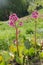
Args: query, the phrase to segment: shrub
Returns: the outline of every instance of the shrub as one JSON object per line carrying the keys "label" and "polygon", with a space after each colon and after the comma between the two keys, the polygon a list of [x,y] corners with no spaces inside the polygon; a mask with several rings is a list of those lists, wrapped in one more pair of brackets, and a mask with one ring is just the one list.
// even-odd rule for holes
{"label": "shrub", "polygon": [[26,0],[17,0],[19,1],[15,0],[17,1],[13,0],[9,0],[8,3],[9,4],[5,7],[2,7],[0,10],[0,20],[8,20],[8,16],[12,13],[16,13],[19,17],[21,17],[25,15],[27,15],[27,4]]}

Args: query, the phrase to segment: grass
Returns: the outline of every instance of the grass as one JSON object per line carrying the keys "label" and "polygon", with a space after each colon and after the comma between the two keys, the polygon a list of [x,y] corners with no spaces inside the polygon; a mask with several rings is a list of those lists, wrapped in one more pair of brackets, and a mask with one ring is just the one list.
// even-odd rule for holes
{"label": "grass", "polygon": [[[0,22],[0,39],[10,39],[15,38],[15,29],[9,26],[8,23],[4,22]],[[24,20],[23,22],[24,25],[18,29],[21,30],[21,35],[27,35],[26,32],[29,31],[27,32],[32,31],[34,31],[34,20],[32,20],[28,18],[25,22]],[[39,31],[42,27],[43,29],[43,19],[38,19],[37,26],[37,31],[39,28]],[[42,33],[43,33],[43,32],[42,31]],[[39,33],[39,35],[40,35],[40,34]]]}

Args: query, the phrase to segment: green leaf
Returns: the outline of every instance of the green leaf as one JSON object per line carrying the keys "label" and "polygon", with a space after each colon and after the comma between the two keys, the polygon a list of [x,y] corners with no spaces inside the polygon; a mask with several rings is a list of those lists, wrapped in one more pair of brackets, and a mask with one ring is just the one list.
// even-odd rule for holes
{"label": "green leaf", "polygon": [[39,55],[42,60],[43,58],[43,53],[42,51]]}
{"label": "green leaf", "polygon": [[5,62],[4,61],[0,63],[0,65],[5,65]]}
{"label": "green leaf", "polygon": [[24,47],[25,45],[26,49],[29,49],[31,46],[30,42],[27,38],[27,40],[25,40]]}
{"label": "green leaf", "polygon": [[16,57],[16,61],[17,63],[21,63],[21,61],[19,57]]}
{"label": "green leaf", "polygon": [[34,56],[35,52],[35,50],[32,46],[29,50],[29,56],[32,56],[30,57]]}
{"label": "green leaf", "polygon": [[8,61],[10,58],[10,56],[8,52],[7,52],[3,54],[3,57],[5,61]]}

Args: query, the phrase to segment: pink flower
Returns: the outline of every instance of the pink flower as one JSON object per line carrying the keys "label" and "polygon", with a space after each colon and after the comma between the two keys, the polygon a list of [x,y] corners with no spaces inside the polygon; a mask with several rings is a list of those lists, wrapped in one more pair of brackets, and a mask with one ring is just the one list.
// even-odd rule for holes
{"label": "pink flower", "polygon": [[13,14],[9,16],[9,20],[13,20],[14,22],[18,20],[18,16],[14,13]]}
{"label": "pink flower", "polygon": [[32,18],[33,18],[37,19],[38,17],[38,13],[39,12],[36,11],[32,12]]}
{"label": "pink flower", "polygon": [[14,13],[10,15],[9,18],[9,24],[10,26],[14,26],[15,22],[18,21],[18,16]]}
{"label": "pink flower", "polygon": [[19,25],[22,26],[23,26],[23,22],[20,22]]}
{"label": "pink flower", "polygon": [[11,20],[9,23],[10,26],[14,27],[14,24]]}

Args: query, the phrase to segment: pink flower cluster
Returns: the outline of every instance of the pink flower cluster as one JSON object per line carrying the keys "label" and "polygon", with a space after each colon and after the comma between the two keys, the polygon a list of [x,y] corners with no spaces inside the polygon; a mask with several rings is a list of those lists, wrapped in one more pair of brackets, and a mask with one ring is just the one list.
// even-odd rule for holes
{"label": "pink flower cluster", "polygon": [[[13,27],[14,27],[19,18],[18,17],[15,13],[14,13],[10,15],[9,18],[9,25]],[[23,26],[23,22],[21,22],[20,21],[19,26]]]}
{"label": "pink flower cluster", "polygon": [[39,14],[37,13],[39,12],[36,11],[32,12],[32,18],[33,18],[37,19]]}
{"label": "pink flower cluster", "polygon": [[23,22],[21,22],[20,21],[19,26],[23,26]]}
{"label": "pink flower cluster", "polygon": [[13,14],[9,16],[9,25],[11,26],[15,26],[16,20],[17,22],[19,18],[18,17],[14,12]]}

